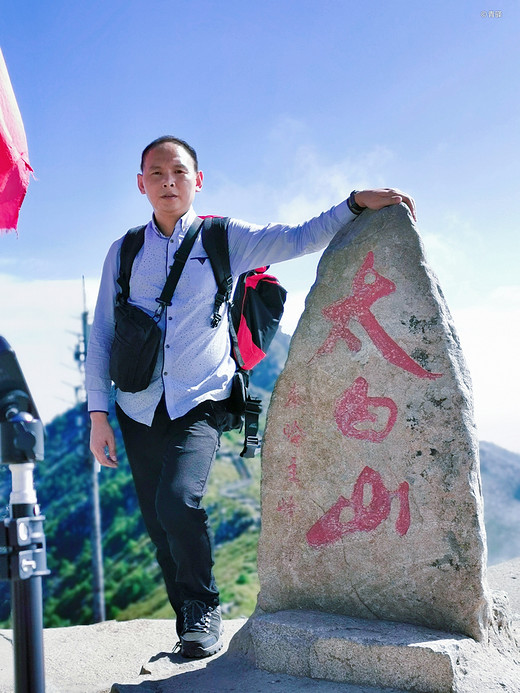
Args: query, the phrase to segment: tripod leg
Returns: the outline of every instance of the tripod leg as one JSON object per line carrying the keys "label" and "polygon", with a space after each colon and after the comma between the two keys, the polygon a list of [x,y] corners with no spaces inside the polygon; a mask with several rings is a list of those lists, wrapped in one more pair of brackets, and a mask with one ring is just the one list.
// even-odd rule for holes
{"label": "tripod leg", "polygon": [[44,693],[45,689],[43,643],[42,586],[42,577],[32,577],[26,580],[15,580],[11,582],[12,611],[14,654],[15,676],[16,686],[15,693]]}

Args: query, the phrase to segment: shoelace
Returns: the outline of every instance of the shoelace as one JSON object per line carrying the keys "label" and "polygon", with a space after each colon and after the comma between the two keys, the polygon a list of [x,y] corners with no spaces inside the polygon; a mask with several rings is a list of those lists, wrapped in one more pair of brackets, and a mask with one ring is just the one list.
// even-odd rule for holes
{"label": "shoelace", "polygon": [[183,605],[182,608],[184,619],[183,633],[191,632],[209,632],[211,606],[209,608],[205,603],[198,600],[190,600]]}

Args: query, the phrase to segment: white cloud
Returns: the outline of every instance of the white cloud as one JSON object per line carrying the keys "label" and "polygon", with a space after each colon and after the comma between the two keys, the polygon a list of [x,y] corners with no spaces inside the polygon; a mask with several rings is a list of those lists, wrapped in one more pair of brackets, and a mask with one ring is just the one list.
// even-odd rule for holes
{"label": "white cloud", "polygon": [[376,147],[365,155],[354,159],[349,157],[333,162],[327,161],[313,145],[301,145],[296,151],[289,180],[283,190],[278,190],[277,195],[279,218],[290,223],[299,223],[343,200],[353,188],[360,189],[383,185],[381,172],[392,156],[391,150],[381,147]]}
{"label": "white cloud", "polygon": [[300,317],[305,307],[305,301],[307,294],[304,290],[299,292],[289,292],[286,301],[284,308],[284,313],[280,325],[281,330],[288,334],[292,334],[296,328]]}
{"label": "white cloud", "polygon": [[490,441],[516,452],[520,452],[520,425],[518,400],[520,389],[520,369],[518,365],[518,345],[520,341],[520,286],[503,286],[495,289],[479,303],[466,308],[453,311],[454,321],[461,340],[463,350],[473,381],[476,420],[480,439]]}
{"label": "white cloud", "polygon": [[201,200],[206,211],[231,209],[233,216],[261,223],[274,220],[290,223],[298,223],[318,214],[343,200],[355,188],[384,186],[385,170],[394,157],[392,150],[378,145],[364,154],[356,157],[328,158],[309,140],[310,136],[304,123],[290,118],[282,118],[266,138],[264,158],[260,165],[263,169],[258,173],[254,181],[238,183],[229,179],[226,173],[213,171],[207,178]]}
{"label": "white cloud", "polygon": [[[83,310],[83,291],[81,279],[75,280],[22,281],[6,274],[0,274],[0,333],[8,342],[15,353],[41,417],[45,423],[75,403],[74,387],[81,385],[80,373],[74,359],[74,351],[81,328],[81,314]],[[87,309],[92,312],[98,287],[98,280],[86,279]]]}

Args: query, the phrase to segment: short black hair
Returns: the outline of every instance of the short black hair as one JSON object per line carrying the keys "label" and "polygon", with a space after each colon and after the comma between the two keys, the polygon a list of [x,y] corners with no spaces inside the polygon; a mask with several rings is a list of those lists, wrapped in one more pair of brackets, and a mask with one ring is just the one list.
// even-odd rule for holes
{"label": "short black hair", "polygon": [[183,147],[192,158],[194,162],[196,172],[198,172],[198,158],[195,149],[189,145],[186,141],[176,137],[168,135],[164,135],[154,140],[146,146],[141,155],[141,172],[143,171],[144,163],[146,156],[151,150],[160,145],[167,142],[170,142],[179,146]]}

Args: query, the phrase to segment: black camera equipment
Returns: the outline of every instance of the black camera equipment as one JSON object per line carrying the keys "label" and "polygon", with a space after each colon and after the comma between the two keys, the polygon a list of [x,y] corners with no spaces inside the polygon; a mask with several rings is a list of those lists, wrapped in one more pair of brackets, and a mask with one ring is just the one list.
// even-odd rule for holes
{"label": "black camera equipment", "polygon": [[43,426],[14,353],[5,339],[0,336],[0,463],[9,465],[12,478],[12,488],[9,504],[9,518],[0,521],[0,578],[11,582],[11,603],[14,651],[15,693],[45,693],[43,639],[42,576],[47,575],[46,548],[43,526],[44,517],[40,513],[33,481],[34,463],[43,459]]}

